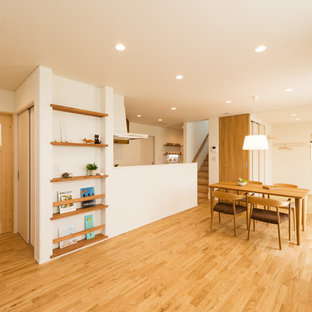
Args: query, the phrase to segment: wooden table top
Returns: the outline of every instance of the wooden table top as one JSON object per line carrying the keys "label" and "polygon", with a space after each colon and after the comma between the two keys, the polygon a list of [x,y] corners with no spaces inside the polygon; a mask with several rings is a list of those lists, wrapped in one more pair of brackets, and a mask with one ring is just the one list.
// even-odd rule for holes
{"label": "wooden table top", "polygon": [[303,198],[307,196],[310,190],[309,189],[293,188],[280,188],[266,189],[261,185],[252,184],[248,184],[248,182],[246,186],[239,186],[234,182],[220,182],[218,183],[210,184],[209,187],[212,188],[228,189],[233,190],[244,192],[249,192],[256,193],[273,195],[294,198]]}

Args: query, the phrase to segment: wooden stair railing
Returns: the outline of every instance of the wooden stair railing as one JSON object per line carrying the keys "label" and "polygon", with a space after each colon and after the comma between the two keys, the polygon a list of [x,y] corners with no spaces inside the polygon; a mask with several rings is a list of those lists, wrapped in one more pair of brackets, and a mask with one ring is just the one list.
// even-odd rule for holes
{"label": "wooden stair railing", "polygon": [[201,145],[198,150],[194,157],[192,162],[196,162],[199,156],[207,142],[209,138],[209,133],[208,133]]}

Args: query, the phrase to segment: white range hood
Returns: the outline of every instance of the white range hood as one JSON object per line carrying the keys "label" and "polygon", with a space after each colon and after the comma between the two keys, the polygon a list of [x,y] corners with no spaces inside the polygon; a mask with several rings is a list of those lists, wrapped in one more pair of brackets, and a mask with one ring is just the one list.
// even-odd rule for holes
{"label": "white range hood", "polygon": [[125,109],[124,102],[124,97],[119,95],[114,94],[114,139],[125,140],[146,139],[148,138],[148,135],[144,134],[131,133],[127,132],[127,126]]}

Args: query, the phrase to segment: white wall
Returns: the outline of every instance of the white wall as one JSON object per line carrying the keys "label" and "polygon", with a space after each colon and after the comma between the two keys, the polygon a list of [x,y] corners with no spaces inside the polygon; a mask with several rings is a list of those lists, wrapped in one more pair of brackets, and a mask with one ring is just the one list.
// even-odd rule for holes
{"label": "white wall", "polygon": [[[274,184],[279,182],[295,184],[299,185],[299,187],[312,189],[312,163],[310,160],[310,151],[309,146],[310,136],[312,133],[312,122],[304,123],[293,123],[276,125],[272,125],[272,136],[277,139],[272,140],[272,180]],[[292,150],[280,150],[274,145],[279,143],[302,143],[306,146],[294,146]]]}
{"label": "white wall", "polygon": [[[184,123],[184,163],[188,163],[192,162],[199,148],[203,142],[208,133],[209,127],[208,119],[203,121],[193,122],[188,122]],[[207,155],[208,149],[208,145],[207,148],[203,154]],[[200,159],[199,161],[198,160],[199,164],[201,163]]]}
{"label": "white wall", "polygon": [[[147,134],[155,137],[155,164],[163,164],[167,163],[167,156],[164,156],[165,151],[170,151],[179,152],[183,150],[176,147],[165,147],[164,144],[169,143],[176,143],[183,144],[183,130],[169,128],[136,123],[130,122],[129,129],[131,133]],[[141,157],[141,148],[140,144],[141,140],[133,140],[126,144],[114,144],[114,162],[122,166],[127,166],[140,165]]]}
{"label": "white wall", "polygon": [[15,112],[15,92],[11,91],[0,89],[0,112]]}
{"label": "white wall", "polygon": [[110,236],[115,236],[160,219],[193,207],[197,205],[197,168],[196,164],[175,164],[173,165],[159,165],[143,166],[121,167],[114,168],[110,175],[108,192],[110,195],[109,203],[110,207],[107,211],[107,231]]}
{"label": "white wall", "polygon": [[[213,118],[209,119],[209,184],[215,183],[219,182],[219,120],[218,116]],[[217,147],[214,150],[213,147]]]}

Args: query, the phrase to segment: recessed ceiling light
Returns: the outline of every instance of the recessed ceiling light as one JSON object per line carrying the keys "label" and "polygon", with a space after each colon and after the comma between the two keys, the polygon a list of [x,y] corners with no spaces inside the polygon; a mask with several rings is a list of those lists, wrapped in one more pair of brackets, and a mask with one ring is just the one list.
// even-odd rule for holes
{"label": "recessed ceiling light", "polygon": [[229,104],[233,102],[231,100],[227,100],[226,103]]}
{"label": "recessed ceiling light", "polygon": [[180,80],[184,78],[183,75],[180,74],[175,77],[177,78],[175,79]]}
{"label": "recessed ceiling light", "polygon": [[301,120],[298,116],[296,119],[296,121],[300,121]]}
{"label": "recessed ceiling light", "polygon": [[160,118],[159,117],[158,121],[161,122],[164,120]]}
{"label": "recessed ceiling light", "polygon": [[267,49],[266,46],[262,45],[261,45],[259,46],[255,49],[256,54],[257,53],[260,53],[266,50]]}
{"label": "recessed ceiling light", "polygon": [[176,110],[176,107],[172,107],[171,110]]}
{"label": "recessed ceiling light", "polygon": [[286,88],[285,90],[286,92],[290,92],[294,90],[291,88]]}
{"label": "recessed ceiling light", "polygon": [[119,51],[124,51],[126,49],[125,45],[124,45],[121,43],[115,45],[115,49]]}
{"label": "recessed ceiling light", "polygon": [[294,113],[290,115],[294,117],[298,115]]}
{"label": "recessed ceiling light", "polygon": [[138,114],[137,117],[140,118],[143,116],[140,114]]}

